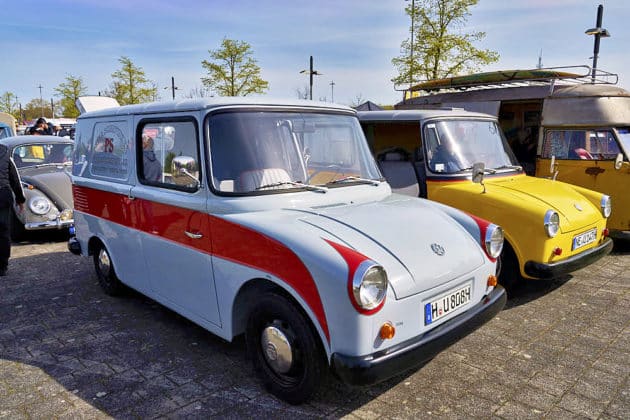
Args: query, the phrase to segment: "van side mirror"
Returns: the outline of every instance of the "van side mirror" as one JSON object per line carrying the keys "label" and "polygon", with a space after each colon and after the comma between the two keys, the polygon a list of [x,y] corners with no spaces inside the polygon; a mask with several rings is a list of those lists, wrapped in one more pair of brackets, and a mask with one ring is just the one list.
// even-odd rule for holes
{"label": "van side mirror", "polygon": [[176,178],[184,176],[190,178],[195,187],[199,187],[200,183],[198,176],[198,170],[197,163],[194,158],[187,156],[178,156],[173,158],[171,166],[172,177]]}
{"label": "van side mirror", "polygon": [[620,170],[622,166],[623,162],[623,155],[622,153],[618,153],[616,157],[614,166],[616,170]]}

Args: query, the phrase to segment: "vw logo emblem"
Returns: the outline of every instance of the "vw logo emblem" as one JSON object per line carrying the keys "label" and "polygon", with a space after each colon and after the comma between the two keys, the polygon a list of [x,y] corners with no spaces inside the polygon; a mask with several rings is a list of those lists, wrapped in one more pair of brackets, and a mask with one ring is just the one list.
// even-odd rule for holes
{"label": "vw logo emblem", "polygon": [[574,203],[574,207],[579,211],[582,211],[583,210],[581,206],[577,203]]}
{"label": "vw logo emblem", "polygon": [[442,256],[445,254],[445,249],[440,245],[436,243],[432,243],[431,246],[432,251],[437,254],[437,255]]}

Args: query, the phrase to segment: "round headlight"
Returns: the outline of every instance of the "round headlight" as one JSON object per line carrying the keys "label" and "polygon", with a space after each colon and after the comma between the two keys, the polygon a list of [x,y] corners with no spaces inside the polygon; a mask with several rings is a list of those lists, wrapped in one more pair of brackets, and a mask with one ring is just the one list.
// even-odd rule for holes
{"label": "round headlight", "polygon": [[606,195],[603,195],[600,203],[603,216],[607,219],[609,217],[612,211],[612,207],[611,200],[610,196]]}
{"label": "round headlight", "polygon": [[552,238],[556,236],[559,230],[559,221],[560,221],[558,213],[552,210],[548,210],[545,215],[544,221],[544,225],[547,235]]}
{"label": "round headlight", "polygon": [[377,265],[373,262],[368,260],[360,264],[356,271],[353,279],[352,290],[354,301],[361,309],[368,311],[375,309],[382,303],[386,295],[387,289],[387,276],[385,271],[382,266]]}
{"label": "round headlight", "polygon": [[484,242],[487,254],[492,258],[497,258],[500,254],[503,248],[504,236],[502,228],[494,224],[490,224],[487,228]]}
{"label": "round headlight", "polygon": [[31,211],[35,214],[39,215],[43,215],[49,212],[53,204],[45,197],[37,196],[29,200],[28,206]]}

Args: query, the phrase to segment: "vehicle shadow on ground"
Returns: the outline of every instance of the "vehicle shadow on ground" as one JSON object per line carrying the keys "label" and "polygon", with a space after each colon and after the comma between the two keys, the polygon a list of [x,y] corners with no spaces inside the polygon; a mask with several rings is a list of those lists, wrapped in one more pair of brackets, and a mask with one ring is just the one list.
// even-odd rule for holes
{"label": "vehicle shadow on ground", "polygon": [[626,255],[630,254],[630,240],[615,240],[614,242],[613,251],[612,249],[611,255]]}
{"label": "vehicle shadow on ground", "polygon": [[27,231],[22,234],[18,239],[12,239],[12,245],[28,244],[30,243],[34,244],[50,242],[61,242],[69,240],[69,234],[67,230],[36,230],[34,231]]}
{"label": "vehicle shadow on ground", "polygon": [[165,415],[202,417],[221,415],[237,416],[276,415],[281,410],[290,416],[322,417],[332,415],[336,417],[349,413],[370,401],[405,379],[404,374],[376,386],[361,388],[350,388],[331,378],[309,403],[299,406],[290,406],[267,393],[258,382],[246,352],[246,346],[242,337],[228,343],[154,301],[132,290],[117,298],[106,296],[100,289],[90,260],[63,251],[12,259],[9,275],[3,279],[3,303],[0,307],[0,358],[39,368],[52,380],[43,389],[76,397],[113,417],[152,417]]}
{"label": "vehicle shadow on ground", "polygon": [[548,294],[561,287],[574,277],[570,275],[567,275],[549,280],[521,280],[511,287],[506,288],[508,299],[504,310],[520,306]]}

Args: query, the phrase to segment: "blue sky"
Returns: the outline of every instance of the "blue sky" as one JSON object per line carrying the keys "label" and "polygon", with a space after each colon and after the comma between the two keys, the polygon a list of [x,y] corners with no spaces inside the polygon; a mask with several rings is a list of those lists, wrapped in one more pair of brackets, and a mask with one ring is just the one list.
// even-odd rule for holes
{"label": "blue sky", "polygon": [[[217,49],[224,37],[248,42],[270,88],[267,94],[275,97],[296,98],[298,89],[308,89],[308,76],[298,72],[308,68],[309,55],[314,55],[314,68],[323,75],[315,76],[313,97],[350,105],[360,99],[391,105],[401,99],[401,93],[395,91],[391,79],[397,74],[390,60],[399,55],[401,42],[408,37],[410,21],[404,12],[405,0],[231,0],[46,0],[0,0],[0,50],[4,56],[0,63],[0,94],[7,91],[15,93],[22,104],[40,96],[37,86],[41,84],[43,98],[49,100],[68,74],[82,77],[91,95],[106,89],[111,82],[111,74],[119,68],[118,57],[128,56],[146,72],[146,76],[158,84],[163,100],[171,99],[170,80],[174,75],[179,98],[202,85],[200,79],[204,74],[201,61],[209,58],[208,50]],[[497,51],[501,57],[499,62],[484,68],[484,71],[535,67],[541,50],[543,66],[591,65],[594,38],[583,33],[595,25],[598,4],[604,4],[603,25],[613,36],[601,40],[598,68],[619,74],[619,85],[630,89],[630,1],[624,0],[482,0],[472,9],[466,30],[486,31],[487,37],[476,46]]]}

